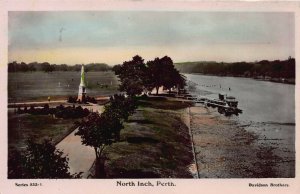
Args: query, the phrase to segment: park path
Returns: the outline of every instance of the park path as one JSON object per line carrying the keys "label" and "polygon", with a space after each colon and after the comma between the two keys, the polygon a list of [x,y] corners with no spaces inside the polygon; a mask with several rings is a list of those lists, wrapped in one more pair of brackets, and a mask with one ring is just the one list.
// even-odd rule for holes
{"label": "park path", "polygon": [[[62,151],[69,159],[69,167],[70,167],[69,171],[71,174],[76,173],[83,172],[82,177],[83,178],[87,178],[89,175],[89,171],[95,159],[95,152],[93,148],[89,146],[82,145],[80,136],[75,136],[75,134],[78,130],[78,128],[77,128],[60,142],[56,145],[56,148]],[[94,111],[102,112],[103,110],[103,106],[97,105],[92,105],[94,106],[89,106],[89,109],[91,109]]]}
{"label": "park path", "polygon": [[[48,101],[34,101],[22,102],[8,103],[8,106],[18,106],[31,105],[35,105],[42,104],[42,105],[46,103],[51,104],[61,103],[65,103],[68,101],[66,100],[51,100],[50,102]],[[95,97],[96,100],[109,100],[109,97],[107,96],[101,96],[99,97]]]}
{"label": "park path", "polygon": [[38,101],[24,102],[8,103],[8,106],[18,106],[31,105],[35,105],[42,104],[42,105],[46,103],[49,104],[61,103],[65,103],[68,101],[64,100],[51,100],[50,102],[48,101]]}
{"label": "park path", "polygon": [[69,172],[72,174],[82,172],[84,173],[82,175],[84,179],[88,176],[88,172],[93,163],[95,159],[95,155],[93,147],[82,145],[80,136],[75,136],[75,134],[78,130],[78,128],[77,128],[59,143],[56,146],[56,148],[62,151],[69,159],[69,168],[70,166]]}

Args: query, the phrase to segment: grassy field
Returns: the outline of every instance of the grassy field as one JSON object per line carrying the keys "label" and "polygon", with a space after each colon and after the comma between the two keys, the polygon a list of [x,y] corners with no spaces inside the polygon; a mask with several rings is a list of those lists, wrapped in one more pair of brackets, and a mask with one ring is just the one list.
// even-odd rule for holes
{"label": "grassy field", "polygon": [[40,142],[46,138],[51,138],[54,143],[58,143],[61,139],[71,132],[75,128],[74,124],[75,120],[69,119],[63,120],[65,119],[60,119],[54,118],[49,115],[33,115],[25,114],[17,115],[13,113],[8,113],[8,142],[9,154],[14,149],[20,150],[25,148],[25,143],[28,138],[33,138],[35,141]]}
{"label": "grassy field", "polygon": [[193,159],[190,138],[187,126],[181,121],[185,110],[182,109],[190,105],[188,104],[174,101],[170,101],[160,98],[152,98],[154,99],[141,101],[141,103],[138,109],[134,115],[130,117],[129,122],[125,123],[125,127],[121,132],[121,141],[112,145],[107,150],[109,160],[106,163],[107,174],[108,178],[192,178],[192,175],[188,171],[188,166],[192,163]]}
{"label": "grassy field", "polygon": [[[17,73],[8,73],[8,102],[20,102],[34,100],[47,100],[47,97],[50,95],[52,100],[59,99],[66,99],[67,96],[76,96],[78,92],[78,88],[80,81],[80,72],[54,72],[50,73],[40,72],[28,72],[24,73],[21,72]],[[113,94],[117,92],[118,84],[117,78],[113,72],[109,71],[105,72],[90,72],[86,73],[87,95],[92,96],[96,96],[109,95]]]}

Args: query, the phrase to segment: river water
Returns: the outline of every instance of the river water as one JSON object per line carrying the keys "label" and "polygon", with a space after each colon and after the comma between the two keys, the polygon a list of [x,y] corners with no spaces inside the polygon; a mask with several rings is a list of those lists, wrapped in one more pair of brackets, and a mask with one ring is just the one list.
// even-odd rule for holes
{"label": "river water", "polygon": [[[254,143],[262,150],[267,150],[268,156],[264,157],[262,161],[269,163],[268,158],[272,158],[272,170],[274,174],[272,177],[295,177],[295,85],[291,85],[264,81],[260,81],[248,78],[226,77],[210,76],[195,74],[185,74],[187,79],[195,83],[193,89],[189,90],[191,94],[204,96],[212,98],[218,98],[218,94],[221,93],[236,97],[239,103],[238,107],[243,110],[242,114],[230,116],[228,119],[236,121],[237,125],[249,132],[253,134],[257,137]],[[216,109],[210,109],[215,114],[219,114]]]}
{"label": "river water", "polygon": [[260,81],[248,78],[224,77],[189,74],[186,74],[187,79],[197,84],[196,90],[191,93],[200,95],[215,96],[216,98],[218,93],[224,93],[230,96],[234,96],[239,102],[238,107],[244,111],[238,117],[239,120],[245,122],[259,122],[270,123],[291,124],[295,124],[295,85],[291,85],[271,82],[264,81]]}

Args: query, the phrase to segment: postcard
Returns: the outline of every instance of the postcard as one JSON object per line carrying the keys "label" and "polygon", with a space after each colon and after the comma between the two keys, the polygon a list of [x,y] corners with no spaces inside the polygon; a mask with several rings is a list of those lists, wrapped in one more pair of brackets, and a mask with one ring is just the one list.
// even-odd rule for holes
{"label": "postcard", "polygon": [[0,194],[13,193],[188,193],[194,192],[215,193],[299,193],[299,136],[297,132],[299,116],[298,86],[299,30],[300,2],[194,1],[71,1],[17,1],[1,2],[1,70],[2,112],[1,181]]}

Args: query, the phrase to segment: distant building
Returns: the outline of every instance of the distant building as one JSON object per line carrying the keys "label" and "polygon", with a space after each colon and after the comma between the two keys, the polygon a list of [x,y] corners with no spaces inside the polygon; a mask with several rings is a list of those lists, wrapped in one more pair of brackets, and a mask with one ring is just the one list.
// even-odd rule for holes
{"label": "distant building", "polygon": [[86,97],[86,91],[85,78],[84,65],[82,65],[81,72],[81,79],[79,87],[78,97],[77,101],[84,102]]}

